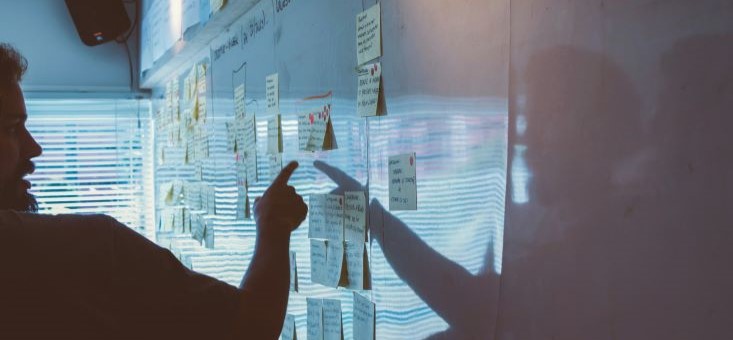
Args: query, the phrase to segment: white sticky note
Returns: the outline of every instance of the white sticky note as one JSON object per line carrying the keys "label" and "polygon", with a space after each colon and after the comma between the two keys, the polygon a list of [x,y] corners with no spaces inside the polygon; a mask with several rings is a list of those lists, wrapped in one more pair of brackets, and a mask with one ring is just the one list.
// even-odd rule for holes
{"label": "white sticky note", "polygon": [[246,114],[245,103],[245,85],[240,83],[234,90],[234,105],[235,119],[244,119]]}
{"label": "white sticky note", "polygon": [[245,183],[238,181],[237,186],[237,201],[236,206],[237,218],[238,220],[249,219],[250,217],[248,213],[248,208],[249,202],[248,191]]}
{"label": "white sticky note", "polygon": [[295,320],[295,316],[291,314],[286,314],[281,335],[281,340],[297,340],[296,329]]}
{"label": "white sticky note", "polygon": [[297,267],[296,254],[294,251],[290,251],[290,260],[289,258],[290,266],[290,291],[297,292],[298,292],[298,280]]}
{"label": "white sticky note", "polygon": [[369,272],[367,258],[365,251],[366,244],[362,241],[353,242],[347,241],[344,246],[346,262],[346,270],[347,280],[341,286],[349,289],[360,290],[370,289],[371,287],[369,280]]}
{"label": "white sticky note", "polygon": [[200,243],[203,241],[206,227],[205,222],[202,216],[197,214],[198,215],[192,215],[192,223],[191,232],[192,238]]}
{"label": "white sticky note", "polygon": [[235,122],[225,122],[226,135],[227,137],[226,148],[227,152],[233,153],[236,149],[236,135]]}
{"label": "white sticky note", "polygon": [[375,305],[368,299],[355,292],[354,293],[354,308],[353,335],[355,340],[374,340],[375,332]]}
{"label": "white sticky note", "polygon": [[344,238],[348,241],[366,241],[366,207],[367,209],[365,193],[362,191],[348,191],[344,193]]}
{"label": "white sticky note", "polygon": [[213,224],[209,223],[205,224],[205,234],[204,238],[205,246],[208,249],[214,249],[215,247],[215,236]]}
{"label": "white sticky note", "polygon": [[328,248],[325,240],[314,239],[310,239],[310,246],[311,281],[314,283],[318,283],[326,285],[327,281],[327,256]]}
{"label": "white sticky note", "polygon": [[319,340],[323,339],[323,308],[321,299],[313,298],[306,298],[307,306],[307,340]]}
{"label": "white sticky note", "polygon": [[363,117],[368,116],[374,116],[378,114],[378,106],[381,83],[381,75],[382,71],[380,63],[371,64],[365,65],[359,68],[358,78],[357,99],[357,111],[359,115]]}
{"label": "white sticky note", "polygon": [[358,65],[362,65],[367,62],[381,56],[381,14],[380,3],[377,4],[363,12],[358,14],[356,18],[356,33],[357,55],[357,61]]}
{"label": "white sticky note", "polygon": [[198,66],[197,81],[197,110],[196,121],[206,121],[207,113],[206,97],[207,91],[206,74],[207,70],[206,68],[206,64],[201,64]]}
{"label": "white sticky note", "polygon": [[326,196],[325,211],[325,238],[337,241],[343,241],[344,228],[343,224],[344,216],[344,206],[343,208],[344,197],[340,195],[332,195],[330,194]]}
{"label": "white sticky note", "polygon": [[343,340],[342,314],[341,301],[336,299],[323,299],[322,302],[323,335],[325,340]]}
{"label": "white sticky note", "polygon": [[282,144],[281,119],[279,114],[276,114],[268,119],[267,137],[268,139],[267,145],[267,149],[269,154],[274,154],[281,153],[283,148]]}
{"label": "white sticky note", "polygon": [[270,75],[266,77],[266,98],[267,112],[273,114],[279,114],[279,78],[277,73]]}
{"label": "white sticky note", "polygon": [[325,276],[324,278],[325,282],[324,285],[331,287],[338,287],[342,280],[345,282],[346,278],[343,274],[344,244],[342,241],[327,240],[327,256]]}
{"label": "white sticky note", "polygon": [[248,115],[244,120],[244,148],[240,154],[247,169],[247,183],[252,184],[258,182],[257,165],[256,138],[256,123],[254,115]]}
{"label": "white sticky note", "polygon": [[331,105],[329,104],[317,111],[309,113],[309,121],[310,125],[309,129],[310,135],[306,148],[309,151],[318,151],[331,149],[329,140],[328,129],[331,123],[330,117],[331,113]]}
{"label": "white sticky note", "polygon": [[[225,3],[225,1],[223,0],[210,0],[210,5],[209,3],[211,13],[215,13],[219,11],[223,6]],[[202,0],[205,1],[207,0]]]}
{"label": "white sticky note", "polygon": [[279,174],[282,169],[282,156],[281,152],[276,154],[270,154],[268,155],[268,159],[269,167],[268,165],[269,173],[269,177],[270,181],[273,181]]}
{"label": "white sticky note", "polygon": [[309,198],[309,207],[308,211],[309,223],[309,238],[326,238],[325,227],[325,216],[326,194],[312,194]]}
{"label": "white sticky note", "polygon": [[307,149],[310,136],[310,122],[309,118],[311,113],[305,113],[298,115],[298,131],[299,151],[311,151]]}
{"label": "white sticky note", "polygon": [[417,210],[416,164],[416,153],[405,154],[389,157],[388,163],[389,197],[389,210]]}

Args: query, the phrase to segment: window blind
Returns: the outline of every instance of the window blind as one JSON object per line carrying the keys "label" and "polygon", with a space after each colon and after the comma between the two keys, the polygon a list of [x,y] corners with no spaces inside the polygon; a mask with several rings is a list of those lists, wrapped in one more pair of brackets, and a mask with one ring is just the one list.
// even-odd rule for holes
{"label": "window blind", "polygon": [[40,213],[50,213],[107,214],[152,239],[154,228],[154,199],[153,182],[153,134],[150,101],[146,99],[30,99],[26,101],[28,115],[27,128],[43,148],[43,154],[35,159],[36,172],[28,177],[33,185],[31,191],[38,199]]}

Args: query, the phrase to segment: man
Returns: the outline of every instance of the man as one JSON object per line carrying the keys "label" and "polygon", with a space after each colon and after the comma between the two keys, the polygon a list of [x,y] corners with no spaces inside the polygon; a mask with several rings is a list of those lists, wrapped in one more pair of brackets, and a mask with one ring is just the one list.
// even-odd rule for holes
{"label": "man", "polygon": [[27,192],[31,184],[22,177],[33,172],[32,158],[39,156],[42,150],[24,126],[27,118],[23,94],[19,85],[27,64],[24,58],[8,44],[0,44],[0,339],[52,338],[56,339],[275,339],[279,335],[286,310],[289,285],[289,236],[305,218],[308,208],[287,180],[299,164],[290,162],[254,206],[257,235],[254,255],[240,287],[236,288],[206,276],[188,270],[168,251],[159,247],[108,216],[42,215],[30,213],[36,210],[35,199]]}

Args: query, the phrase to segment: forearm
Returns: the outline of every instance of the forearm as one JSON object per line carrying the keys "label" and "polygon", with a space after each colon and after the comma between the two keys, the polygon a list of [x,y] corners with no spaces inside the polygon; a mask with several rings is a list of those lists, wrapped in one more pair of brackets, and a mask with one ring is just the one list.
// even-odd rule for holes
{"label": "forearm", "polygon": [[289,284],[289,235],[273,236],[258,235],[254,254],[252,260],[240,286],[240,299],[239,314],[235,326],[235,332],[239,338],[264,339],[275,339],[279,336],[287,307]]}

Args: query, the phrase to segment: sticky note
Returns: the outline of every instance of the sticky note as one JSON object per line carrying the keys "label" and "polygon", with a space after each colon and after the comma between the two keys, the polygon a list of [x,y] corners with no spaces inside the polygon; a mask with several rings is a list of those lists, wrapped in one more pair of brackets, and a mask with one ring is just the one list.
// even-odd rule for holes
{"label": "sticky note", "polygon": [[331,150],[333,147],[333,142],[332,138],[333,130],[331,120],[331,105],[327,104],[320,109],[309,113],[308,117],[309,125],[309,138],[306,146],[306,150],[311,151]]}
{"label": "sticky note", "polygon": [[309,198],[309,207],[308,211],[309,223],[309,238],[326,238],[325,225],[325,215],[326,195],[322,194],[312,194]]}
{"label": "sticky note", "polygon": [[354,293],[354,301],[353,305],[354,310],[353,315],[354,319],[353,324],[353,335],[355,340],[374,340],[375,332],[375,305],[368,299],[355,292]]}
{"label": "sticky note", "polygon": [[268,139],[267,145],[267,149],[269,154],[274,154],[281,153],[283,148],[282,136],[281,127],[281,119],[279,114],[276,114],[268,119],[267,137]]}
{"label": "sticky note", "polygon": [[358,14],[356,18],[356,33],[357,55],[357,64],[361,65],[369,61],[381,56],[381,14],[380,3],[377,4],[363,12]]}
{"label": "sticky note", "polygon": [[308,142],[310,138],[310,122],[309,118],[311,113],[304,113],[298,115],[298,131],[299,151],[311,151],[307,148],[308,146]]}
{"label": "sticky note", "polygon": [[242,130],[244,146],[239,152],[240,156],[247,169],[247,183],[252,184],[258,182],[257,165],[256,138],[256,123],[254,115],[247,115],[243,121]]}
{"label": "sticky note", "polygon": [[161,196],[163,197],[163,201],[165,205],[173,205],[174,201],[173,194],[173,182],[168,182],[170,183],[165,183],[161,185],[160,190]]}
{"label": "sticky note", "polygon": [[362,241],[350,242],[352,241],[347,241],[344,246],[346,267],[346,275],[347,279],[343,281],[340,285],[345,288],[357,290],[366,290],[371,289],[371,278],[369,269],[368,258],[365,250],[367,245]]}
{"label": "sticky note", "polygon": [[205,231],[205,227],[203,219],[201,216],[197,214],[192,216],[192,221],[191,234],[192,238],[200,243],[203,240]]}
{"label": "sticky note", "polygon": [[389,201],[389,210],[417,210],[416,169],[416,157],[415,153],[410,153],[389,157],[388,161]]}
{"label": "sticky note", "polygon": [[362,191],[348,191],[344,193],[344,238],[348,241],[366,241],[366,207],[367,209],[365,193]]}
{"label": "sticky note", "polygon": [[317,340],[323,339],[323,308],[321,299],[313,298],[306,298],[307,306],[307,340],[319,339]]}
{"label": "sticky note", "polygon": [[238,181],[237,186],[237,192],[238,192],[237,196],[236,211],[238,220],[248,219],[250,218],[249,209],[249,199],[247,187],[245,182]]}
{"label": "sticky note", "polygon": [[270,75],[266,77],[266,98],[267,112],[273,114],[279,114],[279,78],[277,73]]}
{"label": "sticky note", "polygon": [[357,94],[357,111],[359,115],[363,117],[368,116],[374,116],[378,114],[378,107],[381,83],[381,75],[382,71],[380,63],[371,64],[365,65],[359,68]]}
{"label": "sticky note", "polygon": [[338,287],[342,280],[346,280],[343,269],[344,255],[344,243],[341,241],[326,240],[327,250],[326,270],[323,284],[330,287]]}
{"label": "sticky note", "polygon": [[323,299],[322,302],[323,337],[324,340],[343,340],[342,314],[341,301],[336,299]]}
{"label": "sticky note", "polygon": [[295,320],[295,316],[291,314],[286,314],[281,335],[281,340],[297,340],[296,329]]}
{"label": "sticky note", "polygon": [[[223,6],[225,4],[225,0],[210,0],[210,9],[211,13],[215,13],[219,11]],[[205,1],[207,0],[202,0]]]}
{"label": "sticky note", "polygon": [[209,249],[214,249],[215,245],[215,236],[213,224],[207,223],[205,225],[205,233],[204,237],[205,247]]}
{"label": "sticky note", "polygon": [[311,281],[314,283],[327,284],[327,254],[328,248],[325,240],[314,239],[310,239],[310,253],[311,275]]}
{"label": "sticky note", "polygon": [[325,197],[326,200],[325,205],[325,226],[324,230],[326,238],[330,240],[343,241],[344,237],[343,235],[344,231],[343,223],[344,217],[344,209],[343,207],[344,197],[340,195],[332,195],[330,194]]}
{"label": "sticky note", "polygon": [[234,90],[234,107],[235,119],[244,119],[246,113],[245,104],[245,84],[239,84]]}
{"label": "sticky note", "polygon": [[281,152],[276,154],[270,154],[268,155],[268,159],[269,167],[268,165],[269,173],[269,177],[270,181],[273,181],[279,174],[282,169],[282,156]]}
{"label": "sticky note", "polygon": [[297,269],[296,254],[294,251],[290,251],[290,260],[289,258],[290,266],[290,291],[297,292],[298,292],[298,280]]}
{"label": "sticky note", "polygon": [[236,137],[235,122],[225,122],[226,136],[226,148],[227,152],[228,152],[232,153],[236,151]]}
{"label": "sticky note", "polygon": [[206,68],[206,64],[199,64],[197,71],[197,110],[196,121],[205,121],[207,116],[206,95],[207,91],[206,76],[207,69]]}

